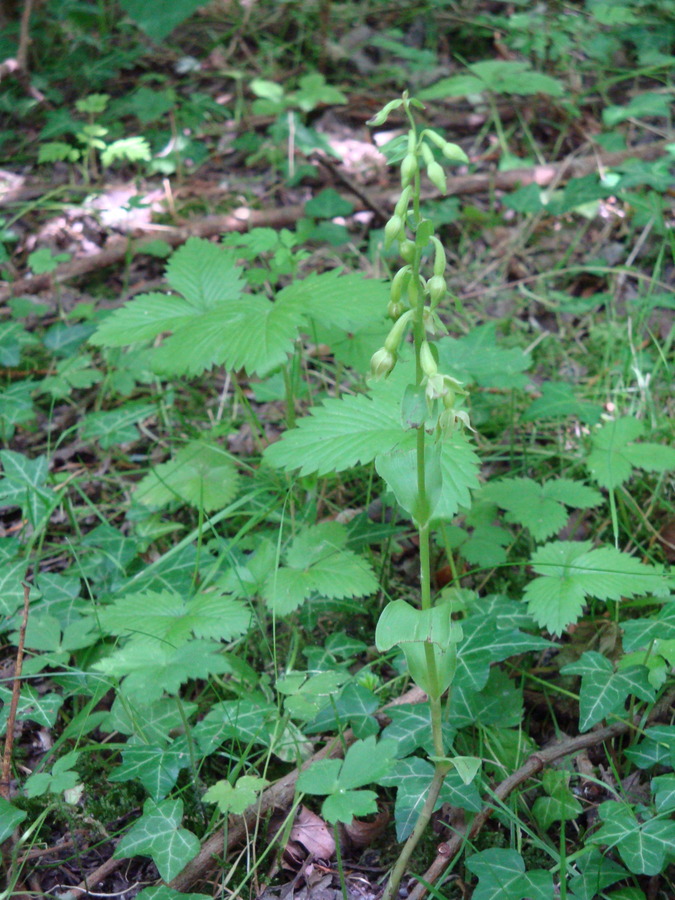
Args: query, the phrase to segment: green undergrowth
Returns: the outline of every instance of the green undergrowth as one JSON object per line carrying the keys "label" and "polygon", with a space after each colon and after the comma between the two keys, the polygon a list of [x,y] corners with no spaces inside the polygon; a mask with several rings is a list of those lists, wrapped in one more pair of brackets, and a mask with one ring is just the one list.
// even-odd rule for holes
{"label": "green undergrowth", "polygon": [[[160,883],[137,896],[165,900],[187,896],[172,884],[209,836],[248,815],[247,863],[222,868],[220,888],[250,897],[282,852],[298,807],[315,811],[331,834],[387,809],[391,820],[378,840],[385,898],[393,897],[405,872],[423,876],[439,845],[491,804],[492,821],[454,851],[448,880],[433,896],[518,900],[641,900],[673,893],[675,727],[671,715],[675,637],[673,594],[672,293],[672,144],[654,161],[633,160],[544,189],[530,184],[480,202],[470,197],[424,200],[430,184],[438,194],[491,133],[502,171],[530,165],[570,140],[571,124],[597,103],[600,149],[623,149],[627,128],[663,129],[672,69],[664,4],[586,2],[575,9],[553,3],[548,13],[518,3],[468,19],[463,4],[434,3],[436,14],[473,49],[470,62],[448,75],[430,33],[415,45],[407,13],[368,39],[375,84],[414,85],[425,105],[404,93],[371,119],[372,129],[399,132],[382,149],[401,186],[388,219],[361,241],[346,223],[355,207],[331,188],[315,194],[294,228],[268,229],[131,249],[119,282],[126,286],[136,265],[162,273],[160,284],[110,308],[110,287],[91,282],[86,298],[55,287],[48,299],[13,296],[0,329],[0,512],[0,643],[8,662],[25,646],[8,799],[0,797],[0,830],[12,895],[33,870],[28,851],[80,831],[100,855],[153,863]],[[94,14],[98,42],[118,27],[124,38],[83,97],[65,97],[58,116],[46,113],[36,164],[67,172],[72,184],[93,184],[109,168],[182,177],[209,159],[208,124],[252,114],[266,123],[238,138],[248,172],[267,167],[288,189],[317,176],[307,156],[326,142],[312,126],[318,110],[346,103],[348,81],[329,55],[290,81],[277,78],[282,52],[326,25],[312,10],[295,10],[271,42],[258,35],[267,70],[245,80],[228,69],[236,89],[226,113],[196,91],[175,91],[170,79],[140,78],[126,98],[110,94],[104,67],[140,64],[146,39],[164,41],[163,26],[130,1],[121,23],[103,3],[96,14],[67,2],[57,24],[37,13],[37,36],[78,24],[76,52],[89,59],[85,28]],[[569,751],[495,802],[493,791],[541,749],[615,723],[622,732],[579,755]],[[341,752],[304,768],[280,829],[254,812],[280,779],[305,763],[328,740]],[[429,124],[449,100],[479,105],[485,130],[457,144]],[[203,41],[216,12],[175,3],[184,43]],[[50,273],[69,256],[42,247],[23,260],[33,274]],[[532,123],[519,102],[550,103],[550,122]],[[0,682],[0,728],[10,719],[11,675]],[[641,89],[628,96],[622,54],[632,57]],[[188,140],[163,155],[167,122]],[[347,5],[328,4],[339,38]],[[494,35],[517,59],[492,57]],[[1,237],[8,264],[13,240],[10,222]],[[416,703],[388,706],[416,685]],[[79,849],[64,860],[86,875]],[[518,98],[516,126],[503,102]],[[338,855],[339,877],[346,897],[345,859]],[[256,12],[276,22],[269,3]],[[45,61],[35,77],[53,78]]]}

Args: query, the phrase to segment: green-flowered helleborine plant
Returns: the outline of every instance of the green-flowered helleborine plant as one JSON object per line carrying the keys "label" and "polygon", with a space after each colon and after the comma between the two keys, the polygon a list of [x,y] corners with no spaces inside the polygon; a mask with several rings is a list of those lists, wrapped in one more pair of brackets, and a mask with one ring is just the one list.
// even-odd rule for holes
{"label": "green-flowered helleborine plant", "polygon": [[[463,636],[460,624],[453,621],[448,603],[432,603],[430,572],[430,536],[433,523],[450,519],[469,501],[469,490],[477,486],[478,461],[463,430],[470,427],[468,413],[460,406],[465,393],[461,383],[440,369],[433,338],[447,331],[437,311],[446,294],[446,253],[431,221],[422,216],[420,202],[422,169],[439,190],[445,191],[445,175],[437,156],[453,162],[467,162],[464,151],[429,128],[418,132],[412,110],[422,105],[406,95],[387,104],[370,124],[383,125],[391,111],[402,107],[409,121],[407,150],[400,166],[402,190],[393,214],[385,226],[385,247],[397,244],[403,263],[391,280],[388,313],[393,323],[383,346],[372,355],[370,391],[366,395],[327,400],[265,452],[269,462],[293,470],[302,458],[301,473],[339,471],[357,463],[374,462],[377,470],[418,529],[420,553],[420,603],[418,607],[398,598],[383,609],[376,630],[376,645],[382,653],[398,647],[405,656],[412,679],[429,697],[433,742],[434,773],[422,810],[393,870],[384,898],[393,897],[412,853],[437,804],[444,780],[451,767],[474,777],[478,768],[450,755],[443,736],[442,696],[450,689],[457,665],[457,647]],[[304,789],[321,794],[319,787],[312,789],[312,768],[303,774]],[[413,358],[405,335],[412,333]]]}

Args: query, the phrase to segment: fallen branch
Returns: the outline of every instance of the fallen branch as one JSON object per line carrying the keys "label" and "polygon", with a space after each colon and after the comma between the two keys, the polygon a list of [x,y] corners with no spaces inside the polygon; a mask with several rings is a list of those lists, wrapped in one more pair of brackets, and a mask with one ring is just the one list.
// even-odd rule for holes
{"label": "fallen branch", "polygon": [[[100,253],[76,259],[60,266],[51,273],[29,276],[0,287],[0,303],[20,294],[32,294],[49,289],[54,285],[120,262],[126,258],[130,249],[136,252],[142,251],[143,246],[160,238],[175,248],[192,236],[207,238],[230,232],[244,232],[257,227],[279,228],[291,225],[304,215],[304,205],[295,205],[272,210],[253,210],[241,208],[228,215],[210,216],[183,227],[157,226],[148,229],[140,240],[123,237],[113,239]],[[584,176],[603,168],[611,168],[630,158],[649,160],[662,156],[668,141],[661,141],[613,153],[602,153],[577,159],[569,158],[561,162],[502,172],[480,173],[447,178],[447,196],[480,193],[491,189],[508,191],[534,183],[543,187],[555,181]],[[369,196],[369,205],[376,203],[384,208],[391,209],[399,195],[388,192]],[[354,205],[356,212],[368,208],[358,197]],[[430,191],[424,199],[439,199],[438,192]]]}
{"label": "fallen branch", "polygon": [[[547,749],[534,753],[523,766],[500,783],[494,791],[494,795],[499,801],[503,801],[519,786],[541,771],[552,762],[587,748],[598,744],[629,731],[633,726],[627,722],[619,722],[604,728],[566,740]],[[486,804],[473,820],[468,829],[458,829],[450,840],[439,845],[436,858],[424,874],[424,881],[430,884],[434,884],[461,850],[467,841],[474,839],[492,815],[497,804]],[[421,900],[428,891],[421,881],[409,894],[408,900]]]}
{"label": "fallen branch", "polygon": [[23,583],[24,596],[23,611],[21,620],[10,704],[7,722],[1,773],[0,778],[0,796],[7,800],[10,800],[11,765],[17,709],[20,696],[21,679],[25,642],[25,638],[29,614],[30,594],[30,585]]}

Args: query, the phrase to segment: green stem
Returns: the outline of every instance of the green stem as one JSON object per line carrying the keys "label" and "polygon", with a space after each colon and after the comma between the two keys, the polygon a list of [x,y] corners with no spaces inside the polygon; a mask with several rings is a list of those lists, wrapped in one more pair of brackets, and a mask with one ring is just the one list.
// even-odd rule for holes
{"label": "green stem", "polygon": [[425,802],[412,832],[408,838],[395,864],[381,900],[393,900],[397,895],[399,884],[407,868],[408,863],[418,843],[428,824],[438,799],[443,782],[448,770],[446,765],[437,763]]}

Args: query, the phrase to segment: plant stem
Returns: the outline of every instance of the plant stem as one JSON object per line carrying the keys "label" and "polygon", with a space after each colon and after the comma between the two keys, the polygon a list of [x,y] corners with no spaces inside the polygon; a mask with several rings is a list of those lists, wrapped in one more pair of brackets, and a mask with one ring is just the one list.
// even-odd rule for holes
{"label": "plant stem", "polygon": [[393,900],[397,892],[399,884],[406,870],[409,861],[431,817],[441,789],[448,767],[437,763],[425,802],[416,823],[401,852],[392,871],[389,881],[381,900]]}

